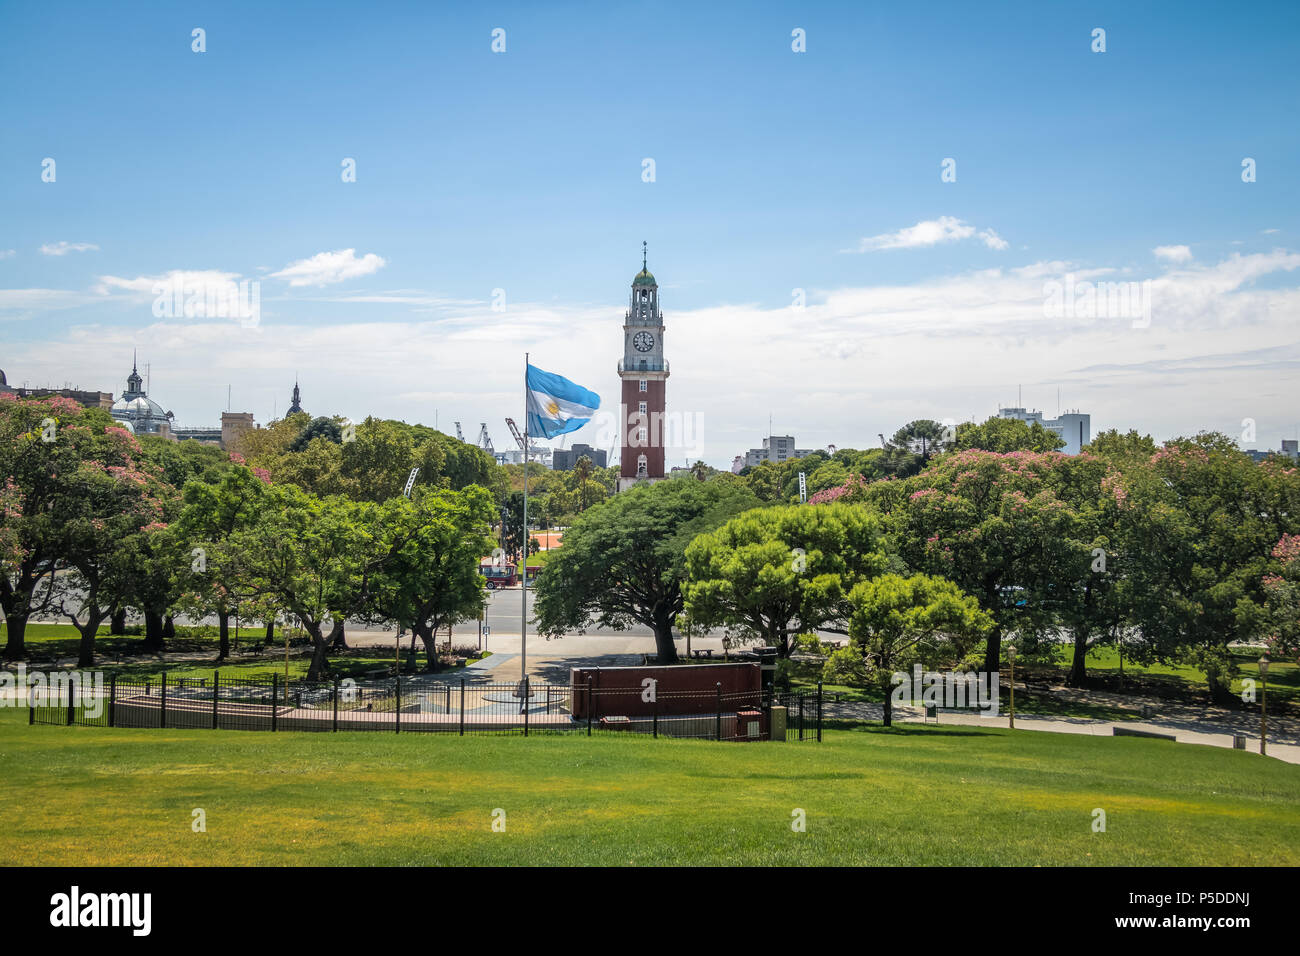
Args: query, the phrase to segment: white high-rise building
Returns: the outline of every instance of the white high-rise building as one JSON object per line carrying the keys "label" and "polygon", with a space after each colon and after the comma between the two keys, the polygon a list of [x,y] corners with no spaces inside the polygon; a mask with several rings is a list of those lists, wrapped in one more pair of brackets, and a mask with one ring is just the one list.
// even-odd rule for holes
{"label": "white high-rise building", "polygon": [[1036,422],[1046,429],[1053,432],[1065,441],[1065,446],[1059,450],[1068,455],[1077,455],[1090,441],[1090,414],[1082,413],[1077,409],[1067,411],[1054,419],[1045,419],[1043,413],[1037,410],[1028,410],[1022,407],[1013,407],[998,409],[999,417],[1007,419],[1017,419],[1030,424]]}

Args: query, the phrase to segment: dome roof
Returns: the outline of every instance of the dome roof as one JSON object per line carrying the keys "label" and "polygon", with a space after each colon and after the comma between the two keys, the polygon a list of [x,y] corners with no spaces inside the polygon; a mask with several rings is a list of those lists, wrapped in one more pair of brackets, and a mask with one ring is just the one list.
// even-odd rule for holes
{"label": "dome roof", "polygon": [[634,286],[653,286],[657,285],[655,278],[647,269],[643,268],[636,276],[633,283]]}

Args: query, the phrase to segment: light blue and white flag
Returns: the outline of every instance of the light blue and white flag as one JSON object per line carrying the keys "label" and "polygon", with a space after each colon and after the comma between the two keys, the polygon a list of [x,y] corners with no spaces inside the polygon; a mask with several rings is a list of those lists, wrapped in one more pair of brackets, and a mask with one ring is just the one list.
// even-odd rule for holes
{"label": "light blue and white flag", "polygon": [[600,397],[595,393],[578,385],[559,375],[545,371],[528,364],[526,375],[527,407],[527,431],[530,436],[550,438],[577,430],[589,421],[600,405]]}

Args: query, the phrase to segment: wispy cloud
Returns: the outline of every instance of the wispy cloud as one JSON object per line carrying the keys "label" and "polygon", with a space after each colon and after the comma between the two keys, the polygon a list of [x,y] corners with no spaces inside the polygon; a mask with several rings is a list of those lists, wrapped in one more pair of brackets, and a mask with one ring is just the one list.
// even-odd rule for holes
{"label": "wispy cloud", "polygon": [[10,249],[8,250],[0,250],[0,260],[12,257],[16,254],[16,250]]}
{"label": "wispy cloud", "polygon": [[1175,263],[1181,263],[1191,261],[1193,256],[1189,246],[1185,245],[1166,245],[1154,248],[1152,253],[1159,258]]}
{"label": "wispy cloud", "polygon": [[1008,248],[1010,244],[991,229],[978,230],[975,226],[955,217],[942,216],[937,219],[922,221],[894,232],[860,239],[856,247],[845,251],[862,252],[881,250],[923,248],[977,237],[989,248],[1000,251]]}
{"label": "wispy cloud", "polygon": [[309,258],[295,261],[278,272],[271,273],[271,277],[285,279],[291,287],[318,286],[332,284],[375,273],[387,263],[378,254],[368,253],[358,259],[353,248],[330,252],[321,252]]}
{"label": "wispy cloud", "polygon": [[72,252],[99,251],[99,246],[92,243],[59,241],[59,242],[43,244],[39,250],[42,254],[49,256],[62,256]]}

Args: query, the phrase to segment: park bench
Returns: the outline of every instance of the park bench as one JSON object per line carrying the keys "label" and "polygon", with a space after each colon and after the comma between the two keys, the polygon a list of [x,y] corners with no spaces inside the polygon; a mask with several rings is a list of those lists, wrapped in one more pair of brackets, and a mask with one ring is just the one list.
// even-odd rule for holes
{"label": "park bench", "polygon": [[706,657],[711,659],[714,649],[710,648],[703,648],[701,649],[693,649],[692,652],[693,657],[697,658]]}

